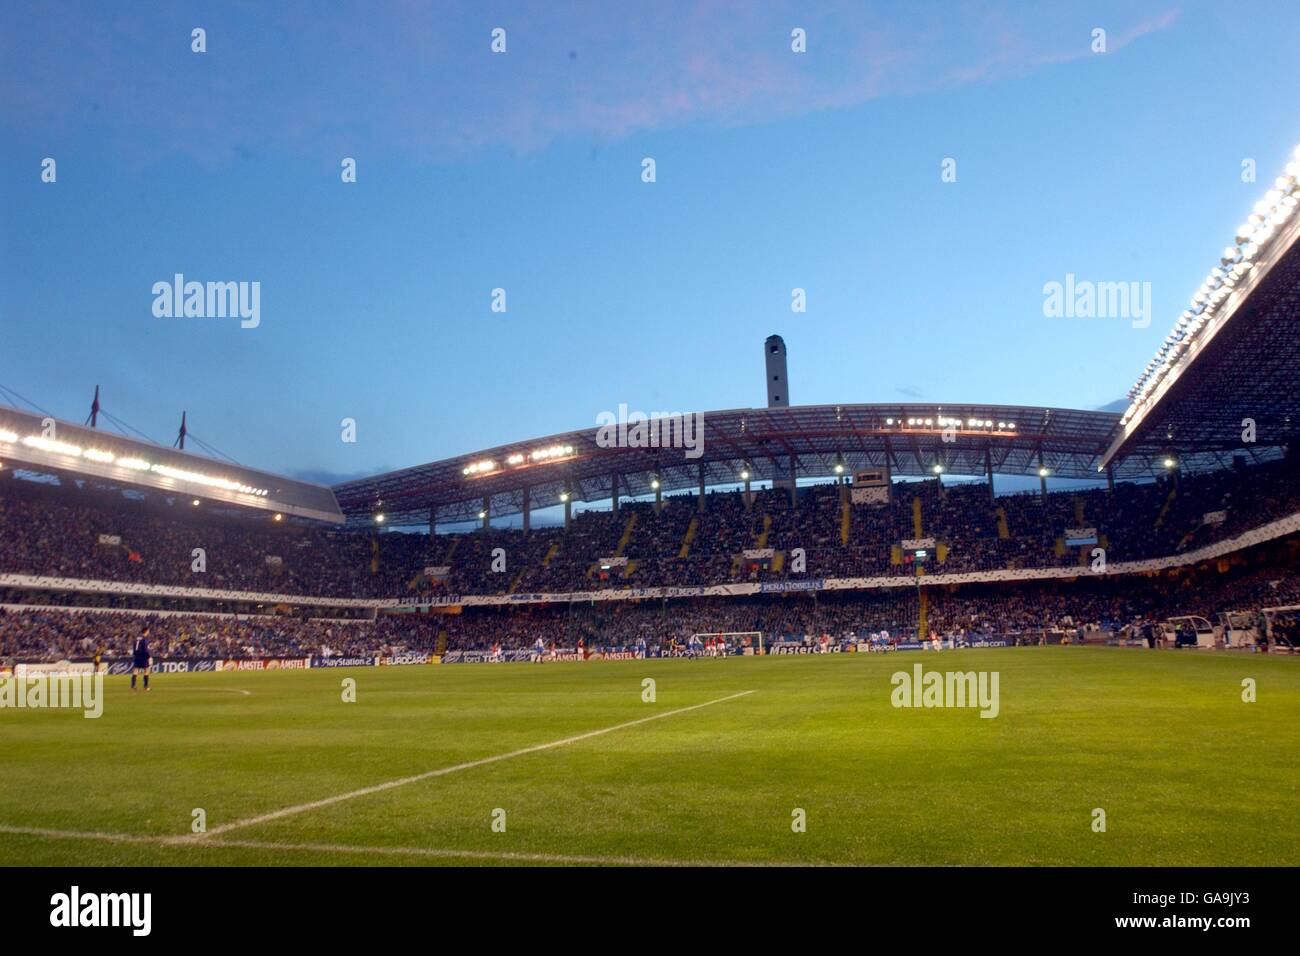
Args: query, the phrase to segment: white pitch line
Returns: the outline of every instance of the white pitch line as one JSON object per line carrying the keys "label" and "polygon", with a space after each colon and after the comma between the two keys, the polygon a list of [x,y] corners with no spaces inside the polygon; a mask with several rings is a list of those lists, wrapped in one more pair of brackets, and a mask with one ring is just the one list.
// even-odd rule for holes
{"label": "white pitch line", "polygon": [[165,688],[169,694],[178,690],[195,692],[224,693],[251,696],[252,692],[246,689],[215,687],[207,687],[199,685],[184,685],[170,684]]}
{"label": "white pitch line", "polygon": [[325,854],[386,855],[442,859],[463,859],[495,862],[605,866],[728,867],[762,866],[775,867],[838,865],[831,863],[802,861],[794,862],[701,859],[697,860],[624,856],[574,855],[541,853],[396,846],[375,846],[305,843],[281,843],[265,841],[214,839],[201,842],[181,841],[174,837],[151,836],[95,831],[75,831],[18,826],[0,825],[0,834],[7,834],[57,839],[163,846],[265,850],[279,852],[308,852]]}
{"label": "white pitch line", "polygon": [[0,825],[0,833],[15,835],[75,840],[90,840],[117,843],[162,844],[169,838],[153,836],[95,831],[78,831],[21,826]]}
{"label": "white pitch line", "polygon": [[522,756],[576,743],[605,734],[692,711],[753,694],[753,689],[713,700],[645,717],[551,742],[531,746],[508,752],[393,780],[348,792],[221,825],[202,833],[169,838],[176,843],[203,842],[210,838],[233,830],[252,826],[430,779]]}

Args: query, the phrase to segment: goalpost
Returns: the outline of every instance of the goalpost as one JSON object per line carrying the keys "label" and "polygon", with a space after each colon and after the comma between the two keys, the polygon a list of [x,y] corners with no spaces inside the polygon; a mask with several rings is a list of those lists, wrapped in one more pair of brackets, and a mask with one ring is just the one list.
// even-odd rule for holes
{"label": "goalpost", "polygon": [[745,642],[749,640],[749,646],[753,647],[755,656],[764,654],[762,632],[758,631],[748,631],[746,632],[700,632],[691,636],[702,642],[708,639],[714,639],[723,638],[728,646],[744,646]]}

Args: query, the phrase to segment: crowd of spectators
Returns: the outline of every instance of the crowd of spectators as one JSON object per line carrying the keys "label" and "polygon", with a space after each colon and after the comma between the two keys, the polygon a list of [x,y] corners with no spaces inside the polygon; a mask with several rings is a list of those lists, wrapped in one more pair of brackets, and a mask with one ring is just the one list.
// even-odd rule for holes
{"label": "crowd of spectators", "polygon": [[[795,506],[785,490],[709,493],[703,514],[694,495],[671,496],[657,509],[651,502],[625,502],[618,512],[590,510],[576,515],[571,526],[445,534],[336,530],[265,518],[210,514],[182,499],[168,504],[96,490],[0,478],[0,572],[318,597],[395,598],[428,591],[464,594],[571,592],[606,588],[707,585],[741,581],[913,575],[916,569],[899,547],[904,538],[932,537],[938,546],[928,557],[928,573],[1081,565],[1090,559],[1091,546],[1066,546],[1065,528],[1095,527],[1109,562],[1158,557],[1192,549],[1300,510],[1300,469],[1290,460],[1260,465],[1106,488],[989,497],[985,483],[940,488],[936,480],[896,482],[888,505],[852,505],[845,485],[825,484],[801,488]],[[745,559],[746,549],[773,550],[772,560]],[[806,557],[799,569],[790,558],[797,547]],[[436,579],[424,573],[435,566],[449,569]],[[621,559],[602,568],[605,557]]]}
{"label": "crowd of spectators", "polygon": [[310,656],[377,656],[435,650],[439,631],[427,618],[386,616],[373,621],[306,620],[293,617],[242,617],[189,614],[139,614],[0,608],[0,659],[38,660],[89,659],[99,655],[106,660],[129,657],[137,640],[147,634],[153,655],[160,659],[220,659],[287,658]]}
{"label": "crowd of spectators", "polygon": [[[382,656],[413,651],[431,652],[492,648],[529,649],[538,640],[559,647],[664,649],[695,634],[760,632],[765,642],[812,640],[824,635],[837,642],[859,642],[885,635],[889,641],[912,640],[933,632],[943,637],[975,639],[1085,631],[1134,634],[1139,624],[1193,613],[1219,624],[1219,612],[1236,611],[1256,617],[1261,608],[1300,605],[1300,577],[1291,546],[1280,545],[1253,560],[1189,568],[1150,576],[1082,577],[1068,582],[1049,581],[918,588],[909,586],[861,592],[795,593],[736,598],[597,601],[464,607],[460,614],[380,614],[376,620],[341,621],[265,615],[239,618],[196,614],[133,614],[0,607],[0,659],[51,660],[125,656],[147,628],[157,658],[248,658],[322,656]],[[1294,642],[1298,614],[1275,617],[1278,635]]]}

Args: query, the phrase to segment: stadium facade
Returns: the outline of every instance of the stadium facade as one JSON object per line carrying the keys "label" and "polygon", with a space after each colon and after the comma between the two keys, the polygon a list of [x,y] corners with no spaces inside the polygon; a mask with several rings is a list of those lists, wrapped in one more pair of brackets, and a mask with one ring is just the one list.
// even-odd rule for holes
{"label": "stadium facade", "polygon": [[[526,559],[530,570],[466,588],[429,586],[454,577],[457,563],[486,560],[480,545],[430,547],[402,558],[409,578],[385,591],[370,581],[363,594],[350,584],[281,590],[243,584],[276,577],[231,573],[238,586],[193,585],[133,572],[129,581],[42,572],[14,558],[0,575],[0,589],[53,603],[97,597],[127,607],[132,600],[167,601],[172,609],[206,613],[259,613],[269,606],[344,617],[413,605],[466,607],[711,596],[738,597],[793,591],[863,591],[1074,578],[1086,562],[1048,544],[1043,562],[990,545],[978,564],[942,566],[948,545],[923,532],[919,496],[914,533],[887,522],[869,530],[893,559],[874,566],[854,539],[848,501],[858,477],[889,488],[896,479],[937,479],[929,514],[944,513],[943,475],[984,477],[987,503],[992,503],[997,476],[1037,476],[1047,516],[1047,478],[1103,480],[1112,496],[1117,482],[1155,481],[1156,528],[1175,504],[1180,476],[1212,476],[1197,486],[1222,499],[1215,474],[1233,476],[1270,463],[1293,464],[1300,395],[1300,278],[1299,155],[1236,235],[1138,380],[1124,412],[968,403],[792,405],[785,343],[776,335],[764,341],[765,406],[659,416],[618,413],[606,424],[505,444],[327,488],[16,409],[0,409],[0,482],[20,472],[103,493],[155,499],[169,506],[204,505],[239,522],[277,521],[340,531],[308,543],[365,551],[373,574],[385,558],[379,530],[480,522],[486,539],[495,519],[519,515],[526,540],[533,511],[561,506],[569,532],[575,502],[606,502],[615,521],[632,498],[659,513],[676,492],[702,520],[717,489],[740,489],[745,511],[756,499],[755,484],[767,483],[761,534],[737,537],[731,567],[689,564],[697,522],[662,523],[661,534],[682,537],[663,553],[624,554],[634,536],[635,514],[601,541],[602,553],[566,554],[558,541]],[[1292,539],[1300,530],[1300,508],[1280,513],[1261,504],[1248,525],[1235,526],[1212,508],[1160,550],[1130,550],[1105,566],[1105,576],[1157,573]],[[840,550],[802,580],[793,580],[777,549],[766,544],[770,524],[808,495],[838,512],[819,531],[823,538],[841,534]],[[1036,534],[1101,541],[1097,528],[1062,529],[1034,516]],[[926,550],[938,552],[938,567],[896,569]],[[673,579],[661,566],[675,556],[687,579]],[[837,498],[808,490],[819,482],[838,485]],[[569,578],[553,572],[555,560],[571,564]],[[1125,520],[1119,507],[1106,513],[1113,524]],[[266,553],[270,567],[294,562]],[[1265,484],[1290,474],[1274,470]]]}

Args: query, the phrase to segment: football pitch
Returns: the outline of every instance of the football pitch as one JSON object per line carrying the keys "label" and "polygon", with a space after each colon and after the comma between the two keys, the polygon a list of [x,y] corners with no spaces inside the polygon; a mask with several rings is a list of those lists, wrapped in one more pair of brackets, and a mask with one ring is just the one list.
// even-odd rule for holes
{"label": "football pitch", "polygon": [[[107,678],[101,718],[70,710],[1,710],[0,863],[11,865],[458,865],[579,864],[1294,865],[1300,862],[1300,767],[1295,740],[1300,720],[1300,660],[1261,655],[1082,647],[1035,647],[823,656],[396,667],[154,676],[151,693],[131,693],[126,677]],[[891,676],[919,665],[929,671],[997,672],[998,716],[982,719],[978,707],[895,708]],[[1255,681],[1257,701],[1242,701],[1244,678]],[[355,680],[356,702],[343,701],[343,680]],[[192,832],[198,810],[205,830]]]}

